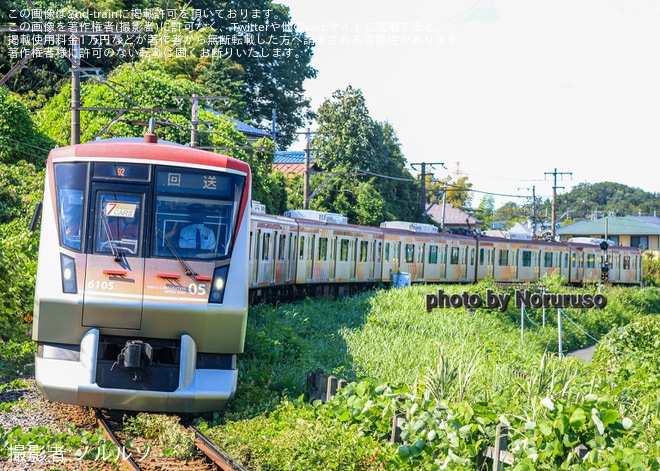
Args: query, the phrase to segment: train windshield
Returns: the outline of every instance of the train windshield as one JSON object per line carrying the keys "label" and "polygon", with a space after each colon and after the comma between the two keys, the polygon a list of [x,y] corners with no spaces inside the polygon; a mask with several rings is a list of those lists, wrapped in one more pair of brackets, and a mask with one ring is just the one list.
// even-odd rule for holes
{"label": "train windshield", "polygon": [[[55,167],[60,244],[73,250],[129,256],[153,256],[167,258],[210,259],[228,257],[231,253],[242,197],[245,190],[245,176],[210,170],[157,165],[114,165],[95,163],[92,167],[87,163],[57,163]],[[85,231],[87,216],[89,212],[89,228]],[[91,177],[91,194],[87,189]]]}
{"label": "train windshield", "polygon": [[177,167],[159,167],[156,171],[156,192],[154,222],[153,254],[157,256],[207,259],[225,257],[230,254],[241,200],[245,183],[245,177],[206,170],[184,169]]}
{"label": "train windshield", "polygon": [[82,232],[84,225],[84,205],[86,197],[86,192],[88,165],[87,163],[68,163],[55,166],[55,176],[57,187],[57,198],[59,229],[60,240],[62,245],[74,250],[81,250]]}

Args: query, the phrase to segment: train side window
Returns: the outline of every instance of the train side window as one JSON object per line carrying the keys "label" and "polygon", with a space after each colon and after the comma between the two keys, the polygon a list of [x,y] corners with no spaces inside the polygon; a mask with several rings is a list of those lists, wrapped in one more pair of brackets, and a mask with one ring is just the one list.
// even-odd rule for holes
{"label": "train side window", "polygon": [[458,247],[451,247],[450,262],[448,262],[452,265],[457,265],[459,262],[459,256],[460,248]]}
{"label": "train side window", "polygon": [[414,244],[406,244],[405,247],[405,260],[404,258],[405,263],[413,263],[414,261]]}
{"label": "train side window", "polygon": [[525,267],[531,267],[532,261],[532,252],[528,250],[524,250],[522,253],[522,266]]}
{"label": "train side window", "polygon": [[630,270],[630,258],[631,260],[630,256],[626,255],[624,256],[623,257],[623,263],[622,268],[625,270]]}
{"label": "train side window", "polygon": [[419,248],[417,260],[418,263],[423,263],[424,259],[424,247],[426,247],[422,244]]}
{"label": "train side window", "polygon": [[385,243],[384,256],[384,261],[385,263],[389,263],[390,259],[390,243],[388,242]]}
{"label": "train side window", "polygon": [[470,251],[470,265],[474,265],[475,263],[475,258],[476,250],[473,248],[471,248]]}
{"label": "train side window", "polygon": [[348,260],[349,252],[349,240],[347,239],[342,239],[340,242],[340,261],[346,261]]}
{"label": "train side window", "polygon": [[438,246],[436,245],[431,245],[429,249],[429,253],[428,262],[430,264],[437,264],[438,259],[437,254],[438,256]]}
{"label": "train side window", "polygon": [[508,266],[509,261],[508,263],[509,251],[507,250],[500,250],[499,253],[498,265],[501,266]]}
{"label": "train side window", "polygon": [[310,237],[308,249],[308,260],[314,260],[314,251],[315,247],[316,235],[311,235]]}
{"label": "train side window", "polygon": [[381,258],[382,242],[380,241],[378,241],[376,245],[376,255],[375,259],[377,263],[380,263],[381,262]]}
{"label": "train side window", "polygon": [[300,236],[299,241],[299,258],[300,260],[304,260],[304,256],[305,254],[304,250],[305,242],[305,236]]}
{"label": "train side window", "polygon": [[279,238],[279,253],[278,251],[280,261],[284,261],[286,258],[286,236],[285,234],[281,234]]}
{"label": "train side window", "polygon": [[319,240],[318,260],[321,261],[325,261],[327,260],[328,240],[326,237],[321,237]]}
{"label": "train side window", "polygon": [[253,231],[250,231],[249,240],[249,260],[253,260],[253,238],[254,236]]}
{"label": "train side window", "polygon": [[595,255],[593,254],[588,254],[587,257],[587,268],[589,268],[591,269],[595,267]]}
{"label": "train side window", "polygon": [[360,259],[359,257],[360,262],[367,262],[368,260],[368,242],[366,241],[361,241],[360,244]]}
{"label": "train side window", "polygon": [[552,252],[544,252],[544,267],[547,268],[551,268],[553,265],[553,256]]}
{"label": "train side window", "polygon": [[269,233],[264,233],[263,235],[262,250],[261,260],[266,261],[269,259],[270,247],[270,240],[271,234]]}

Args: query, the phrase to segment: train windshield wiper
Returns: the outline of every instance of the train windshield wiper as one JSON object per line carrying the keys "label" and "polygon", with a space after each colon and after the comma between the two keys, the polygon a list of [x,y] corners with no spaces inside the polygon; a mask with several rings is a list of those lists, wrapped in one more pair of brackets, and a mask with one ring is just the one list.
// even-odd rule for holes
{"label": "train windshield wiper", "polygon": [[193,277],[197,275],[197,274],[192,268],[179,254],[176,249],[168,239],[164,237],[160,229],[157,229],[157,234],[162,240],[164,245],[177,260],[182,266],[185,270],[186,275]]}
{"label": "train windshield wiper", "polygon": [[110,248],[113,257],[116,262],[120,261],[121,259],[119,252],[117,248],[113,239],[112,234],[107,217],[104,211],[101,211],[101,221],[102,225],[107,241],[107,243]]}

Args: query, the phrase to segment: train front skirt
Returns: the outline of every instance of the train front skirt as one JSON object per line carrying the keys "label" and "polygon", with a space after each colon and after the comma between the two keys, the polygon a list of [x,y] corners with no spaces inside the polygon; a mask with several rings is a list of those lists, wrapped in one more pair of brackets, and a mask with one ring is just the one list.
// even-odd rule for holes
{"label": "train front skirt", "polygon": [[39,389],[48,400],[101,408],[128,410],[170,412],[202,412],[219,410],[233,397],[237,382],[237,369],[197,369],[197,348],[193,338],[185,334],[181,336],[181,343],[177,387],[172,391],[162,391],[146,389],[116,388],[102,387],[97,383],[99,362],[98,353],[100,334],[99,329],[90,329],[82,338],[79,351],[66,346],[47,344],[41,344],[35,359],[35,375]]}

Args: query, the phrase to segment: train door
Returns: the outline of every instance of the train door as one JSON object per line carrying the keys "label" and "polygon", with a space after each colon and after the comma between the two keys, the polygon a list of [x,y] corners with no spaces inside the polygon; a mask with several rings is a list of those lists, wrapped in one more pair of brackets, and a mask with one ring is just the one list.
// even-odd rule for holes
{"label": "train door", "polygon": [[92,187],[91,227],[88,232],[90,248],[85,271],[83,310],[82,322],[85,327],[96,327],[126,329],[141,329],[143,303],[143,290],[145,267],[144,248],[145,232],[145,216],[148,210],[145,205],[147,187],[143,185],[121,185],[105,183],[94,183]]}
{"label": "train door", "polygon": [[314,261],[315,259],[314,255],[315,251],[315,245],[316,235],[311,233],[308,238],[307,248],[306,265],[306,272],[305,281],[313,281],[314,275]]}
{"label": "train door", "polygon": [[359,239],[355,238],[350,240],[351,248],[350,252],[352,257],[350,264],[351,269],[350,270],[350,279],[355,281],[357,274],[358,255],[358,251]]}
{"label": "train door", "polygon": [[297,259],[296,254],[296,248],[297,238],[295,233],[291,234],[289,238],[288,257],[287,261],[288,265],[288,280],[295,282],[296,274]]}
{"label": "train door", "polygon": [[259,258],[261,251],[261,230],[259,229],[254,233],[252,234],[253,238],[251,245],[251,252],[250,259],[252,263],[253,267],[252,274],[252,284],[258,284],[259,268]]}
{"label": "train door", "polygon": [[337,256],[336,256],[338,248],[338,241],[337,237],[333,235],[330,241],[330,247],[329,270],[329,279],[333,281],[336,277],[336,270]]}
{"label": "train door", "polygon": [[272,250],[272,256],[270,260],[270,268],[271,276],[269,280],[271,284],[276,282],[277,276],[277,272],[278,262],[280,255],[279,251],[281,242],[280,241],[280,235],[278,231],[273,231]]}

